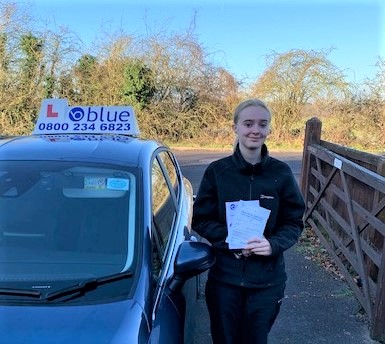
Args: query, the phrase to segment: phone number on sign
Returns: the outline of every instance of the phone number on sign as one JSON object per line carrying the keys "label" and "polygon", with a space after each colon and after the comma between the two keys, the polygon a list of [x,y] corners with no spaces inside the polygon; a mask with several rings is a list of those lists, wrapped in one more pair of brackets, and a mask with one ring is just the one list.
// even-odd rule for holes
{"label": "phone number on sign", "polygon": [[[126,131],[130,130],[130,123],[105,123],[99,124],[91,123],[93,124],[87,123],[73,123],[73,127],[72,130],[77,131]],[[52,131],[65,131],[69,130],[69,123],[39,123],[39,130]]]}

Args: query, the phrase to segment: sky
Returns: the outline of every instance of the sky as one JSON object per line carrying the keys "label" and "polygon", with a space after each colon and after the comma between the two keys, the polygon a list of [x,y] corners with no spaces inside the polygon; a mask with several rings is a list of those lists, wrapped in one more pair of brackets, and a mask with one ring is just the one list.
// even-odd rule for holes
{"label": "sky", "polygon": [[256,80],[266,68],[266,56],[273,52],[284,53],[294,49],[313,50],[325,50],[332,49],[327,58],[337,67],[344,71],[348,81],[358,83],[367,78],[373,78],[377,70],[375,66],[379,56],[385,60],[385,1],[381,0],[234,0],[54,0],[31,0],[32,16],[37,19],[54,23],[58,26],[65,26],[77,34],[86,46],[96,39],[102,28],[115,31],[121,28],[127,33],[136,35],[145,33],[146,28],[165,28],[171,32],[187,31],[195,16],[195,34],[199,42],[207,52],[212,52],[219,66],[226,68],[237,78],[247,83]]}

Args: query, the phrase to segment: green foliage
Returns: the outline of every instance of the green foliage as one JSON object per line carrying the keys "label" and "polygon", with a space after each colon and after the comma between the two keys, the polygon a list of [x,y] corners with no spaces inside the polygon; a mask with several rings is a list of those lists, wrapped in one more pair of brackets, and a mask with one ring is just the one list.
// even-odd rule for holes
{"label": "green foliage", "polygon": [[44,93],[43,97],[46,98],[53,98],[55,84],[55,80],[53,76],[47,75],[44,87]]}
{"label": "green foliage", "polygon": [[89,54],[85,54],[78,60],[76,65],[74,69],[76,74],[80,77],[78,78],[88,79],[92,78],[92,77],[95,72],[95,68],[97,63],[97,58]]}
{"label": "green foliage", "polygon": [[77,62],[73,67],[72,75],[67,75],[66,80],[62,79],[62,82],[65,81],[65,87],[70,87],[70,89],[66,89],[62,88],[63,92],[72,96],[70,100],[76,103],[81,103],[89,101],[89,99],[95,98],[96,92],[97,80],[95,79],[95,75],[98,67],[97,58],[89,54],[85,54],[79,58]]}
{"label": "green foliage", "polygon": [[143,62],[137,59],[134,59],[127,62],[124,69],[124,83],[122,87],[123,100],[128,104],[136,105],[138,109],[141,110],[149,105],[156,91],[154,83],[154,77],[151,69],[146,66]]}
{"label": "green foliage", "polygon": [[25,34],[27,35],[22,35],[20,41],[20,45],[23,55],[21,62],[22,79],[27,85],[32,80],[38,76],[39,69],[43,54],[43,41],[35,36],[31,33]]}

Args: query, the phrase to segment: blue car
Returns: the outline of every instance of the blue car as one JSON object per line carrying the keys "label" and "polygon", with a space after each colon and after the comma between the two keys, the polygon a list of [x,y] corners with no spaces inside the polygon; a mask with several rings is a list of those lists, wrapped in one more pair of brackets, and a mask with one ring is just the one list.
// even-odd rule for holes
{"label": "blue car", "polygon": [[35,131],[29,136],[9,137],[0,139],[0,343],[12,344],[23,343],[94,343],[130,344],[135,343],[184,343],[186,309],[195,297],[185,297],[189,287],[195,287],[195,277],[215,263],[210,245],[190,239],[190,230],[193,196],[191,184],[182,174],[175,157],[168,147],[156,141],[140,139],[132,108],[114,107],[69,107],[65,100],[48,100],[43,101]]}

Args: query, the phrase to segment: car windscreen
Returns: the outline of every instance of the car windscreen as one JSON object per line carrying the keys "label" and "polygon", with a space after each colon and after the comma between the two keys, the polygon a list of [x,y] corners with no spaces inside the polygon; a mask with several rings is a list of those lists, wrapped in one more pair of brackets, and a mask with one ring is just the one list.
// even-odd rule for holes
{"label": "car windscreen", "polygon": [[57,161],[0,161],[0,258],[1,284],[7,284],[15,282],[32,282],[80,280],[110,275],[130,270],[134,255],[135,228],[137,219],[137,171],[133,169],[112,165]]}

